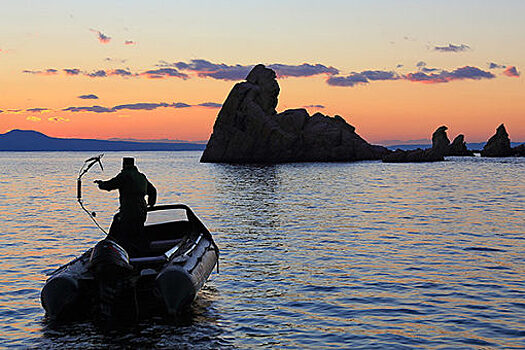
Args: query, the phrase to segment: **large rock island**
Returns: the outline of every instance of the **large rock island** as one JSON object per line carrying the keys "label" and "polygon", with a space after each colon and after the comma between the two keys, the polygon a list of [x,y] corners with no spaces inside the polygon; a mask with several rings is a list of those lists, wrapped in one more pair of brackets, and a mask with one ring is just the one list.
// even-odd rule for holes
{"label": "large rock island", "polygon": [[291,109],[277,114],[276,109],[280,90],[274,71],[262,65],[257,65],[251,71],[244,82],[238,83],[234,86],[223,105],[214,124],[213,131],[200,162],[253,163],[314,162],[372,160],[380,159],[391,151],[384,147],[369,144],[355,132],[355,128],[348,124],[341,116],[329,117],[317,112],[311,117],[305,109]]}

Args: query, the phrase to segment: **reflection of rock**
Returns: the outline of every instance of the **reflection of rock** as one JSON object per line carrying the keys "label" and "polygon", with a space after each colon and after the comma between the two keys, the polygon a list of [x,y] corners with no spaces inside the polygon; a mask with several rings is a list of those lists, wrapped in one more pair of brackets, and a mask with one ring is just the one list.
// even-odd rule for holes
{"label": "reflection of rock", "polygon": [[486,157],[503,157],[512,156],[514,152],[513,151],[510,145],[510,139],[508,134],[503,123],[496,129],[496,134],[491,137],[487,142],[483,148],[481,152],[481,156]]}
{"label": "reflection of rock", "polygon": [[293,109],[277,114],[275,110],[279,89],[274,71],[261,65],[256,65],[248,75],[246,81],[236,84],[231,91],[218,115],[209,141],[201,159],[202,162],[255,163],[299,162],[314,161],[348,161],[378,159],[389,152],[385,147],[371,145],[355,133],[355,129],[339,116],[331,117],[318,113],[310,116],[305,109]]}
{"label": "reflection of rock", "polygon": [[432,148],[424,150],[420,149],[405,151],[399,149],[394,152],[383,157],[383,162],[426,162],[443,161],[449,149],[450,142],[446,134],[447,126],[441,126],[432,134]]}
{"label": "reflection of rock", "polygon": [[448,156],[474,156],[473,152],[467,149],[466,143],[464,140],[464,135],[460,134],[453,141],[449,146],[448,148],[448,152],[445,154]]}

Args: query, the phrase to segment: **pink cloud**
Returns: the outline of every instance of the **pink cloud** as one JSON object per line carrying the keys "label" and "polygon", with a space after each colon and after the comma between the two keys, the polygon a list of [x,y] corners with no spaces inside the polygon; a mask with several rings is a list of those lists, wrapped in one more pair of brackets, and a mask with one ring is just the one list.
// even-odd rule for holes
{"label": "pink cloud", "polygon": [[100,43],[105,44],[109,43],[111,41],[111,37],[110,37],[106,35],[100,31],[93,29],[91,29],[89,30],[97,34],[97,39],[98,39]]}
{"label": "pink cloud", "polygon": [[503,73],[505,75],[509,77],[519,77],[520,75],[520,74],[515,66],[510,66],[504,70]]}

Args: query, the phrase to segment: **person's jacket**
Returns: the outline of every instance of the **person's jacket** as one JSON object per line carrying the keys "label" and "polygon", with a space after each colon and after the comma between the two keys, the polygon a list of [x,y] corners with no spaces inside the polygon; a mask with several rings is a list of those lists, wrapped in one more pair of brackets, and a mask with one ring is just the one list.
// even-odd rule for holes
{"label": "person's jacket", "polygon": [[141,219],[144,223],[146,216],[146,205],[145,196],[148,196],[147,204],[153,206],[156,202],[157,193],[156,189],[147,179],[145,175],[139,172],[135,165],[132,167],[124,168],[118,175],[111,179],[106,181],[101,181],[98,185],[100,189],[109,191],[119,189],[120,215],[123,220],[134,220]]}

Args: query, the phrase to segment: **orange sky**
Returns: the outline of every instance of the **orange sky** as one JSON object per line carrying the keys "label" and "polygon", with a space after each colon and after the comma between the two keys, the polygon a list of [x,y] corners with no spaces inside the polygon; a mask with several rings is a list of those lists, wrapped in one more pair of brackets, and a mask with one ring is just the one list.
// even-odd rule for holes
{"label": "orange sky", "polygon": [[[14,2],[3,10],[11,15],[0,21],[0,132],[16,129],[32,129],[56,137],[207,140],[219,108],[197,106],[203,103],[221,104],[238,79],[218,79],[198,67],[184,68],[198,58],[230,73],[236,67],[245,67],[259,63],[287,65],[287,69],[300,69],[299,77],[279,78],[281,90],[277,111],[313,105],[308,111],[342,115],[368,141],[378,143],[427,139],[438,126],[447,124],[450,139],[462,132],[468,142],[484,142],[501,122],[505,124],[513,142],[525,141],[525,86],[519,69],[525,65],[524,27],[520,16],[525,4],[509,1],[491,5],[468,1],[459,4],[449,1],[442,2],[380,1],[374,4],[350,1],[311,2],[307,7],[296,1],[267,2],[264,8],[240,1],[231,1],[227,10],[213,2],[180,2],[177,6],[155,1],[148,5],[132,0],[127,5],[102,3],[97,0],[91,6],[58,1],[29,7]],[[192,106],[185,108],[161,107],[150,110],[121,109],[105,113],[64,111],[69,107],[101,106],[110,109],[115,106],[140,103],[183,103]],[[142,73],[167,67],[180,76],[150,79]],[[392,74],[395,78],[387,76],[363,78],[367,71]],[[315,73],[304,73],[302,63],[317,65]],[[108,77],[91,77],[87,75],[103,70]],[[129,76],[110,75],[117,69],[128,72]],[[78,69],[78,75],[67,75],[63,69]],[[77,96],[95,94],[99,99],[81,99]],[[408,80],[410,74],[419,77],[417,82]],[[343,83],[327,83],[338,77]],[[105,7],[103,12],[95,11],[97,5]],[[187,14],[173,17],[167,13]],[[41,112],[27,109],[46,108]],[[354,79],[366,79],[354,84]]]}

